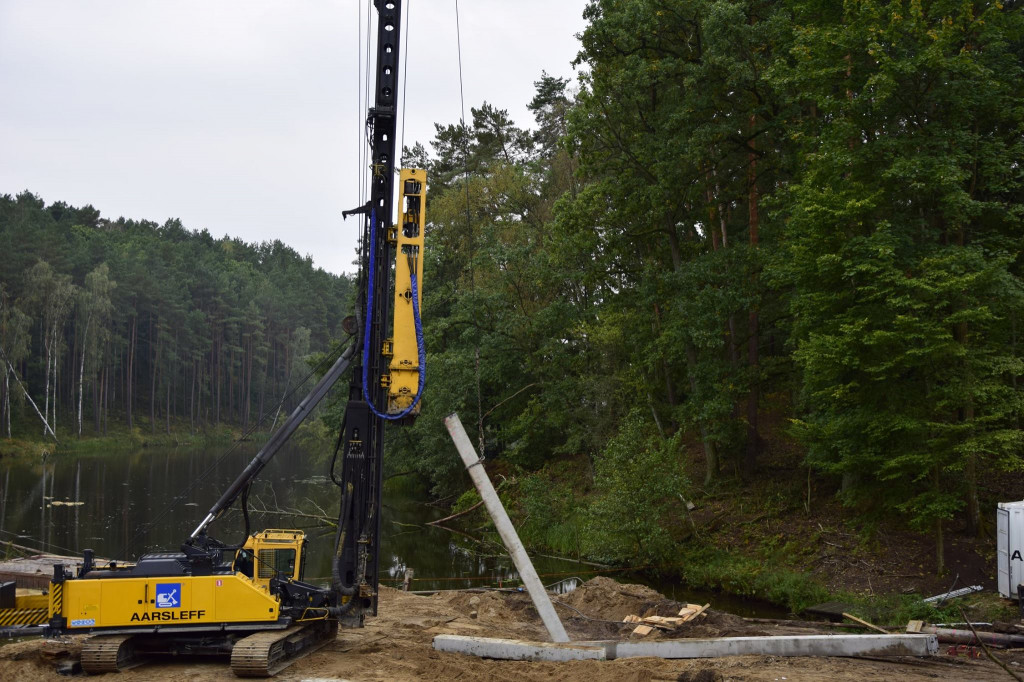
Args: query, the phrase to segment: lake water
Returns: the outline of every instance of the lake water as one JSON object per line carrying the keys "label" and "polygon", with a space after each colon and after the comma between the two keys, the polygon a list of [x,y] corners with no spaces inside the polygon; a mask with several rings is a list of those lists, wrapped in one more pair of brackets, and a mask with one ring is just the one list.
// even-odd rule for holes
{"label": "lake water", "polygon": [[[151,448],[92,455],[56,455],[45,459],[13,458],[0,461],[0,542],[9,541],[50,552],[78,557],[85,548],[92,548],[99,557],[133,559],[148,551],[176,550],[205,515],[215,500],[251,459],[258,446],[244,443],[225,455],[230,446],[203,449]],[[517,580],[518,574],[508,556],[498,556],[450,530],[423,524],[444,517],[447,512],[429,505],[396,479],[386,484],[382,520],[381,566],[386,585],[399,586],[407,568],[415,570],[414,590],[427,590],[494,586]],[[303,528],[310,537],[306,579],[315,583],[327,583],[333,530],[312,516],[336,516],[340,492],[327,478],[328,457],[291,445],[280,452],[261,473],[250,494],[252,531],[272,527]],[[689,589],[675,584],[653,583],[638,576],[626,576],[649,584],[670,597],[685,601],[710,601],[716,606],[742,615],[782,617],[782,609],[735,597]],[[594,567],[569,560],[534,557],[535,567],[545,585],[576,576],[585,580],[595,575]],[[210,535],[229,543],[240,542],[245,526],[236,506],[210,527]],[[278,510],[309,516],[283,516]]]}

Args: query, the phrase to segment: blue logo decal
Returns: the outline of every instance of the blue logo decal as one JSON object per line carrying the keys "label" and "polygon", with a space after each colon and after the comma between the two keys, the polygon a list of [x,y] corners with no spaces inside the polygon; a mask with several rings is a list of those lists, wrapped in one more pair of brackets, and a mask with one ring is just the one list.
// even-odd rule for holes
{"label": "blue logo decal", "polygon": [[71,620],[71,627],[86,627],[95,625],[95,619],[80,619],[78,620]]}
{"label": "blue logo decal", "polygon": [[155,604],[156,608],[179,608],[181,604],[181,583],[165,583],[163,584],[157,584],[156,589]]}

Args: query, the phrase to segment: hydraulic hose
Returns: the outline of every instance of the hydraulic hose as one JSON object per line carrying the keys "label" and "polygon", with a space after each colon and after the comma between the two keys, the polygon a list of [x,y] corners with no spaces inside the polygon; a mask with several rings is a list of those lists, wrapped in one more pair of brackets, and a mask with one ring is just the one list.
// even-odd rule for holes
{"label": "hydraulic hose", "polygon": [[331,564],[332,589],[337,593],[343,596],[355,595],[356,585],[345,585],[341,575],[341,561],[344,541],[347,530],[346,525],[351,513],[354,489],[353,484],[347,483],[341,502],[341,508],[339,513],[338,524],[335,541],[335,552]]}
{"label": "hydraulic hose", "polygon": [[380,412],[373,403],[368,391],[368,371],[370,352],[370,339],[373,320],[373,310],[375,279],[375,261],[377,226],[375,209],[370,211],[371,231],[369,246],[369,269],[367,291],[366,320],[364,324],[362,382],[362,390],[364,399],[372,413],[382,419],[393,421],[401,420],[412,412],[421,399],[425,383],[426,356],[422,325],[420,316],[417,275],[410,268],[410,283],[419,366],[417,393],[409,406],[397,414],[392,415]]}

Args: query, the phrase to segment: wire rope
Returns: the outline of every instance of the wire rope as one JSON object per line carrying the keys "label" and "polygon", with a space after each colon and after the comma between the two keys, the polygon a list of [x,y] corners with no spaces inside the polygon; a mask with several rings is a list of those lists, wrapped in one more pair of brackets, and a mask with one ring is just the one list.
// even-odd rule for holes
{"label": "wire rope", "polygon": [[[367,0],[367,40],[366,44],[367,56],[365,63],[365,74],[362,80],[362,88],[364,88],[364,96],[362,96],[362,111],[367,112],[370,108],[370,39],[373,22],[370,9],[371,0]],[[366,165],[359,170],[359,174],[362,179],[362,193],[359,198],[359,206],[364,205],[370,198],[370,174],[366,173],[367,165],[373,164],[376,160],[371,158],[373,147],[369,139],[363,140],[367,147],[367,152],[364,158]]]}
{"label": "wire rope", "polygon": [[409,38],[411,23],[409,20],[411,3],[411,0],[407,0],[405,10],[405,45],[403,58],[404,62],[402,70],[403,79],[402,92],[402,112],[401,119],[402,121],[401,134],[399,142],[400,166],[404,166],[404,138],[405,130],[407,93],[408,73]]}
{"label": "wire rope", "polygon": [[463,80],[463,71],[461,51],[461,32],[459,6],[458,0],[455,0],[455,5],[458,59],[460,92],[461,120],[464,135],[463,148],[464,182],[465,186],[467,233],[470,243],[470,286],[473,287],[472,266],[473,255],[470,198],[468,155],[469,137],[469,129],[466,122]]}
{"label": "wire rope", "polygon": [[[357,111],[356,122],[360,121],[363,115],[362,88],[363,69],[362,64],[363,51],[362,40],[362,3],[356,2],[357,14],[356,31],[357,39],[357,59],[358,63],[356,92]],[[363,143],[361,126],[357,126],[357,147],[356,196],[360,206],[363,202],[362,191],[363,163],[364,143]]]}
{"label": "wire rope", "polygon": [[462,122],[465,126],[465,110],[463,84],[463,72],[461,50],[461,35],[459,5],[458,0],[455,0],[456,31],[457,33],[457,47],[459,74],[460,92],[460,98]]}

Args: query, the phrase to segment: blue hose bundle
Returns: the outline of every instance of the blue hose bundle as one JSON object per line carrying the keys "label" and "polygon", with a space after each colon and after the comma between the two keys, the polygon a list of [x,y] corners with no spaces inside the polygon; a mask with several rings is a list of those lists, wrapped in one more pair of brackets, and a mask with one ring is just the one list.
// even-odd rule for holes
{"label": "blue hose bundle", "polygon": [[371,212],[371,231],[369,245],[369,269],[367,291],[366,319],[364,324],[362,381],[363,396],[372,413],[382,419],[394,421],[402,419],[411,413],[421,399],[425,382],[425,346],[419,308],[417,274],[410,270],[410,281],[419,366],[418,386],[416,395],[409,407],[397,414],[391,415],[380,412],[373,403],[368,390],[368,371],[370,348],[370,331],[372,323],[374,293],[376,238],[377,230],[375,208]]}

